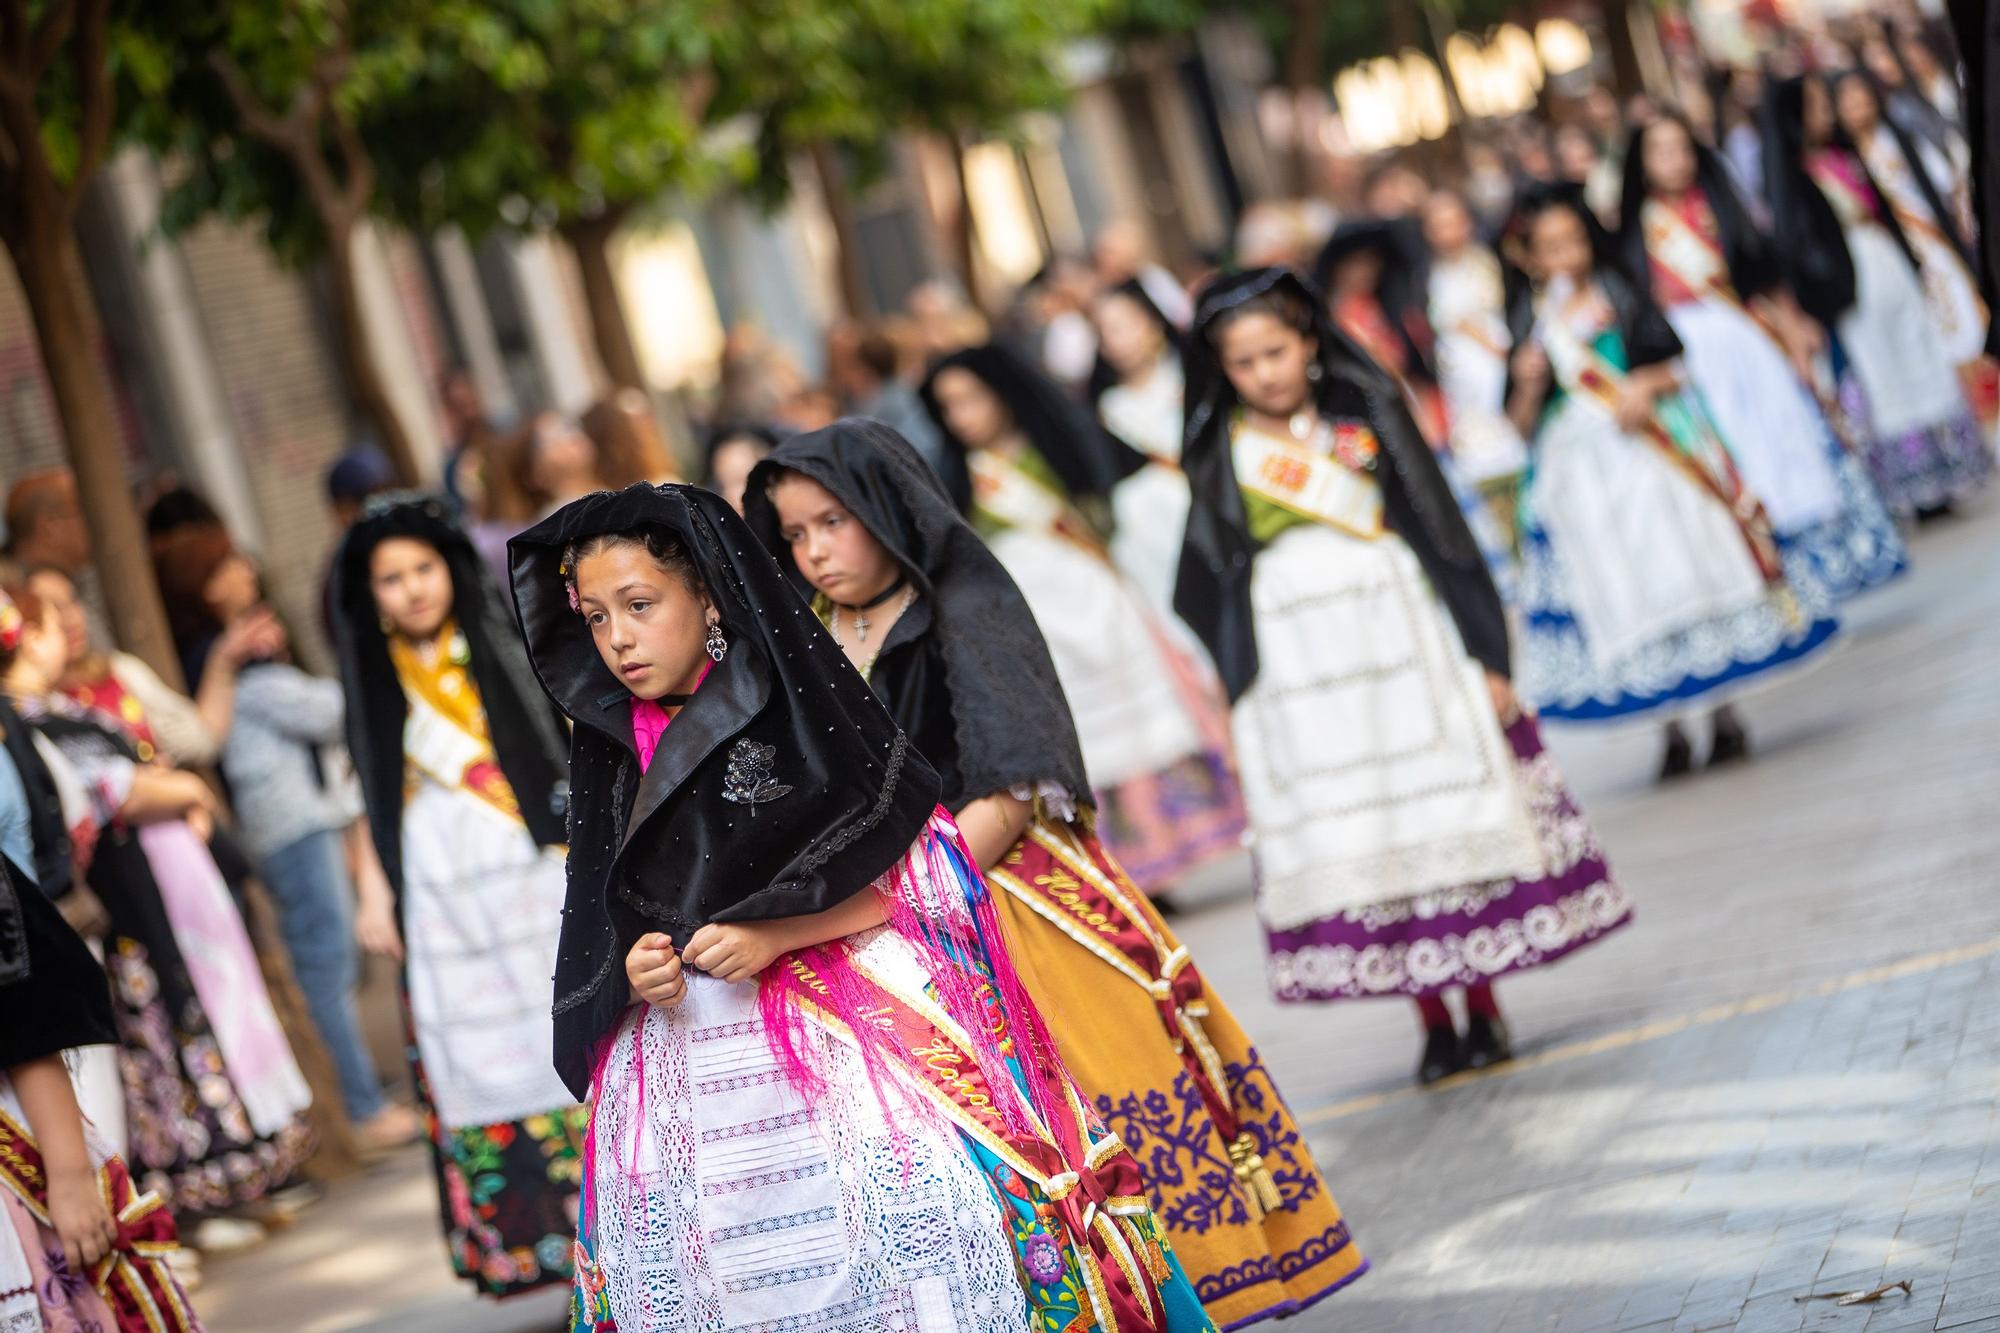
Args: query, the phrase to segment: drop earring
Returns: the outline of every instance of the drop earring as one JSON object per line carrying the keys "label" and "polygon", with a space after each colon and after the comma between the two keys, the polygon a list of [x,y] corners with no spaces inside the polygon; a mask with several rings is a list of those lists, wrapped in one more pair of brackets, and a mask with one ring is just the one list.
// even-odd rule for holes
{"label": "drop earring", "polygon": [[712,660],[719,663],[726,655],[728,644],[717,621],[708,622],[705,649]]}

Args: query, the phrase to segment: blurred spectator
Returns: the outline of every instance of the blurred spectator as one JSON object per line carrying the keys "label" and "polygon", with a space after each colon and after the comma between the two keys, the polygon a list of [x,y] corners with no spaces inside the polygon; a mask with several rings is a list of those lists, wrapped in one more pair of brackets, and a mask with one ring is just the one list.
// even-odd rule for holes
{"label": "blurred spectator", "polygon": [[385,456],[371,445],[362,445],[342,454],[328,469],[325,476],[326,491],[331,512],[339,529],[344,531],[352,525],[371,496],[397,488],[399,481],[393,467]]}
{"label": "blurred spectator", "polygon": [[1516,174],[1523,181],[1535,183],[1548,183],[1560,178],[1560,170],[1551,150],[1550,142],[1539,125],[1531,123],[1517,128],[1514,134],[1512,152]]}
{"label": "blurred spectator", "polygon": [[79,503],[74,475],[66,467],[31,473],[18,480],[8,494],[5,510],[7,537],[5,553],[24,570],[43,567],[57,569],[75,579],[88,567],[91,557],[90,536]]}
{"label": "blurred spectator", "polygon": [[567,503],[605,488],[598,448],[591,438],[567,417],[555,412],[542,412],[532,419],[525,434],[524,447],[515,460],[515,475],[536,506],[538,517],[545,517]]}
{"label": "blurred spectator", "polygon": [[1029,281],[1028,292],[1034,316],[1040,330],[1040,359],[1045,369],[1065,386],[1077,387],[1086,382],[1097,357],[1096,337],[1086,312],[1097,290],[1097,277],[1090,265],[1074,255],[1056,255]]}
{"label": "blurred spectator", "polygon": [[1134,219],[1120,218],[1103,224],[1092,241],[1092,256],[1099,291],[1106,291],[1128,280],[1137,281],[1160,312],[1178,328],[1186,329],[1192,321],[1193,305],[1187,291],[1174,275],[1152,258],[1144,228]]}
{"label": "blurred spectator", "polygon": [[1466,168],[1463,189],[1466,200],[1474,212],[1483,231],[1490,236],[1498,233],[1512,211],[1515,191],[1513,179],[1499,150],[1489,143],[1475,141],[1467,144],[1464,155]]}
{"label": "blurred spectator", "polygon": [[719,423],[711,430],[706,449],[706,463],[702,484],[727,500],[741,514],[748,477],[755,466],[771,453],[781,441],[780,433],[768,426],[745,421]]}
{"label": "blurred spectator", "polygon": [[1560,178],[1583,187],[1586,202],[1599,219],[1609,225],[1616,216],[1622,195],[1622,181],[1619,171],[1601,149],[1595,136],[1581,124],[1571,123],[1558,127],[1553,137],[1555,159]]}
{"label": "blurred spectator", "polygon": [[877,327],[859,335],[850,353],[838,361],[844,379],[841,385],[852,414],[876,419],[900,432],[935,468],[942,456],[942,443],[914,388],[902,376],[900,350],[890,334]]}
{"label": "blurred spectator", "polygon": [[[365,1145],[380,1147],[410,1142],[422,1129],[412,1112],[387,1100],[360,1029],[354,991],[358,976],[358,950],[353,931],[354,890],[345,842],[361,811],[353,786],[330,782],[321,750],[339,744],[344,734],[344,695],[339,682],[312,676],[292,664],[281,635],[273,653],[243,664],[238,676],[234,717],[220,755],[243,841],[278,905],[282,932],[316,1028],[334,1063],[348,1115]],[[218,523],[188,523],[164,532],[155,543],[156,574],[188,679],[203,680],[210,659],[238,623],[265,610],[257,571]]]}
{"label": "blurred spectator", "polygon": [[91,629],[73,581],[58,569],[30,570],[25,583],[55,614],[66,639],[69,667],[59,683],[60,692],[79,704],[106,716],[117,726],[132,733],[141,761],[164,758],[181,767],[209,767],[216,763],[233,719],[237,674],[246,663],[275,655],[284,646],[283,630],[268,608],[257,608],[226,626],[211,652],[192,699],[167,686],[143,661],[124,651],[102,649],[92,641]]}
{"label": "blurred spectator", "polygon": [[1755,67],[1743,67],[1729,71],[1718,107],[1721,135],[1719,147],[1746,202],[1759,222],[1768,225],[1768,211],[1765,203],[1761,136],[1757,123],[1757,112],[1763,96],[1763,79]]}
{"label": "blurred spectator", "polygon": [[499,434],[487,412],[478,385],[466,367],[454,366],[442,375],[438,391],[444,408],[448,441],[443,477],[444,491],[462,511],[476,512],[480,503],[479,478],[488,453]]}
{"label": "blurred spectator", "polygon": [[605,489],[620,489],[639,482],[658,483],[679,480],[679,473],[663,439],[650,399],[642,390],[626,386],[593,404],[584,414],[580,425],[595,447],[597,473]]}
{"label": "blurred spectator", "polygon": [[1406,160],[1393,156],[1374,169],[1369,178],[1363,200],[1365,213],[1375,218],[1388,219],[1413,217],[1420,213],[1430,191],[1430,184]]}
{"label": "blurred spectator", "polygon": [[956,285],[944,279],[936,278],[917,285],[905,300],[907,312],[915,323],[924,358],[927,362],[986,340],[988,333],[987,320],[973,308]]}

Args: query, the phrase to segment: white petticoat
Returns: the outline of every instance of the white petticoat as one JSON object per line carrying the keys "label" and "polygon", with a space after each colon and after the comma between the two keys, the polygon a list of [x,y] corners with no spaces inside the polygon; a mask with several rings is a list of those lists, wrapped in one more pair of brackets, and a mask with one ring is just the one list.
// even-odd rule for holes
{"label": "white petticoat", "polygon": [[1542,863],[1538,837],[1479,665],[1469,657],[1410,548],[1392,532],[1370,542],[1315,524],[1288,530],[1256,557],[1251,592],[1260,667],[1257,679],[1235,706],[1233,729],[1258,866],[1260,912],[1267,926],[1289,930],[1355,907],[1467,883],[1539,875]]}
{"label": "white petticoat", "polygon": [[[1030,1327],[1005,1220],[979,1169],[951,1128],[897,1106],[902,1151],[856,1053],[820,1031],[811,1036],[830,1085],[809,1106],[787,1079],[769,1048],[754,988],[691,974],[686,1000],[671,1010],[647,1007],[620,1027],[595,1094],[595,1203],[591,1239],[620,1333],[779,1333],[993,1333]],[[904,940],[879,931],[862,948],[870,967],[919,967]]]}
{"label": "white petticoat", "polygon": [[1841,486],[1825,444],[1827,427],[1821,411],[1776,343],[1738,306],[1715,296],[1670,307],[1666,316],[1683,345],[1687,371],[1749,491],[1761,501],[1778,535],[1795,533],[1837,517],[1843,505]]}
{"label": "white petticoat", "polygon": [[1964,390],[1939,335],[1917,275],[1885,229],[1874,224],[1848,228],[1845,234],[1858,281],[1856,304],[1838,320],[1838,337],[1851,362],[1868,404],[1870,425],[1877,437],[1899,436],[1952,422],[1967,411]]}
{"label": "white petticoat", "polygon": [[1043,634],[1074,719],[1090,780],[1100,791],[1164,769],[1203,750],[1202,735],[1178,692],[1167,635],[1150,619],[1154,614],[1137,588],[1107,561],[1060,537],[1011,528],[992,537],[991,548],[1021,590]]}

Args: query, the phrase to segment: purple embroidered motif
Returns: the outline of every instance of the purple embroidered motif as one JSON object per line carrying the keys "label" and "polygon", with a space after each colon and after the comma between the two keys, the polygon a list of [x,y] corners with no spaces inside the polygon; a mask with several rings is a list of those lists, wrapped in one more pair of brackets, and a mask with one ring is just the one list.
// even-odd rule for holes
{"label": "purple embroidered motif", "polygon": [[1064,1275],[1065,1267],[1060,1249],[1050,1237],[1036,1234],[1028,1237],[1023,1247],[1024,1264],[1030,1276],[1038,1285],[1051,1286]]}

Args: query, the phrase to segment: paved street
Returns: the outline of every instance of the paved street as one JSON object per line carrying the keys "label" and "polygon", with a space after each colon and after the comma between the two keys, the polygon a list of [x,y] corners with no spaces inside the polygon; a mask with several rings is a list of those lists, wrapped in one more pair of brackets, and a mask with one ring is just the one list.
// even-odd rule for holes
{"label": "paved street", "polygon": [[[1419,1036],[1409,1005],[1388,1002],[1282,1009],[1265,998],[1253,914],[1238,885],[1216,884],[1180,922],[1207,974],[1262,1043],[1375,1269],[1354,1287],[1287,1327],[1302,1329],[2000,1330],[2000,687],[2000,506],[1924,531],[1914,575],[1855,614],[1846,650],[1811,675],[1747,706],[1757,761],[1661,789],[1651,782],[1658,738],[1648,733],[1550,735],[1639,909],[1633,927],[1556,968],[1502,985],[1522,1059],[1510,1068],[1420,1093],[1408,1085]],[[216,1333],[275,1329],[519,1330],[555,1327],[559,1298],[491,1308],[453,1290],[437,1236],[430,1175],[414,1153],[337,1188],[293,1230],[248,1254],[212,1261],[199,1303]],[[1872,1289],[1907,1278],[1910,1288],[1858,1306],[1799,1298]]]}

